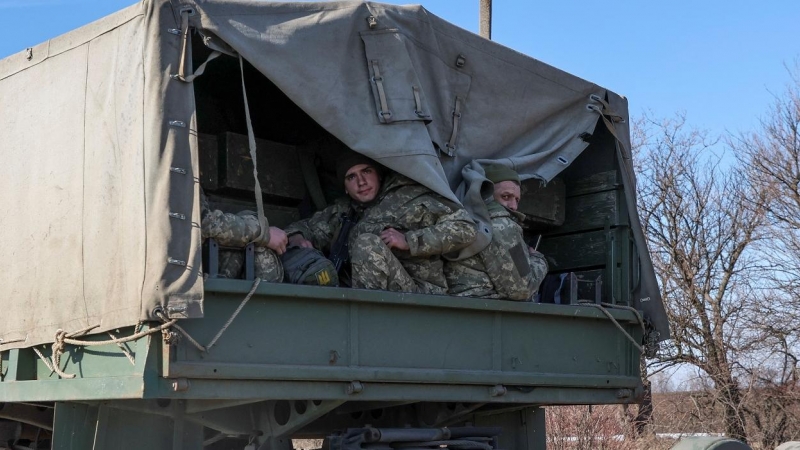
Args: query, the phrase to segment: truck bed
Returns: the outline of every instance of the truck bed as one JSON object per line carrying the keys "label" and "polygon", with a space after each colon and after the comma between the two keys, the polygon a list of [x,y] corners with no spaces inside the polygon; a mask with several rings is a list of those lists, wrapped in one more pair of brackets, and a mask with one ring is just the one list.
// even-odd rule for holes
{"label": "truck bed", "polygon": [[[260,398],[379,401],[461,401],[538,404],[617,403],[633,396],[641,388],[638,357],[630,342],[599,309],[587,306],[542,304],[322,287],[263,283],[209,351],[201,352],[184,337],[171,344],[163,344],[160,332],[128,345],[135,360],[133,365],[117,346],[69,347],[62,359],[64,372],[77,374],[76,379],[58,379],[30,349],[10,350],[4,362],[8,370],[0,385],[0,400],[14,402],[168,398],[207,400]],[[209,344],[241,303],[253,284],[244,280],[206,280],[205,318],[178,322],[189,335],[204,346]],[[633,312],[613,309],[609,311],[634,339],[641,339],[641,330]],[[133,330],[118,330],[117,337],[131,334]],[[40,346],[42,353],[49,357],[50,347]]]}

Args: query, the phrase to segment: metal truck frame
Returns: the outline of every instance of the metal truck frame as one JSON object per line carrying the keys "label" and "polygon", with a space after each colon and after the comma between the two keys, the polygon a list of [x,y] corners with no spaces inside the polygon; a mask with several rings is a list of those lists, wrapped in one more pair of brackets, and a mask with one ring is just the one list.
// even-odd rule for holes
{"label": "metal truck frame", "polygon": [[[420,8],[341,2],[322,4],[250,4],[232,0],[196,1],[151,0],[0,61],[0,105],[10,166],[0,173],[7,211],[17,210],[0,242],[4,254],[26,255],[2,271],[0,298],[6,310],[0,341],[0,447],[14,441],[17,448],[106,449],[291,448],[291,438],[328,438],[330,448],[390,448],[398,442],[420,441],[420,447],[546,449],[544,405],[635,403],[643,393],[640,369],[642,352],[668,335],[635,208],[624,98],[448,24]],[[247,133],[241,100],[249,100],[261,154],[258,164],[270,223],[280,226],[298,218],[315,194],[304,169],[323,182],[328,144],[334,141],[361,152],[455,200],[462,165],[474,159],[513,161],[528,189],[526,235],[542,236],[540,250],[551,258],[551,274],[566,274],[561,304],[505,301],[221,279],[203,272],[197,196],[201,185],[220,208],[241,209],[252,204],[252,162],[242,155]],[[344,53],[320,62],[321,54],[354,42],[368,60],[352,70],[366,81],[350,105],[336,105],[350,87],[308,65],[331,68]],[[390,81],[396,72],[415,77],[416,111],[426,113],[406,118]],[[525,77],[517,84],[535,91],[539,104],[512,89],[516,72],[504,78],[469,68],[511,61]],[[292,45],[314,30],[320,53],[300,56]],[[390,149],[420,140],[431,149],[399,156]],[[79,83],[87,94],[62,101],[45,99],[59,91],[67,98],[70,84]],[[53,133],[26,134],[30,126],[59,117]],[[494,137],[481,128],[483,121],[507,125],[509,136]],[[36,215],[21,206],[32,195],[46,204]],[[45,231],[62,226],[66,244]],[[70,121],[72,113],[85,117],[81,131]],[[510,117],[493,117],[504,103]],[[20,85],[37,92],[23,100]],[[322,85],[331,92],[322,97],[313,90]],[[17,183],[17,171],[29,181]],[[453,66],[437,69],[440,60]]]}

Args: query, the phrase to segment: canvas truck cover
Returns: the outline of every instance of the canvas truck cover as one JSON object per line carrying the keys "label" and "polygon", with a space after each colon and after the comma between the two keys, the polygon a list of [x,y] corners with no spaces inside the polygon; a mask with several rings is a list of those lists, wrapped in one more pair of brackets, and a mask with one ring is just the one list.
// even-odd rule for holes
{"label": "canvas truck cover", "polygon": [[[552,179],[588,146],[579,136],[606,125],[618,136],[629,210],[635,211],[634,179],[630,167],[626,100],[614,93],[447,23],[419,6],[394,6],[363,2],[283,3],[226,0],[192,1],[146,0],[101,20],[0,61],[0,144],[5,162],[0,168],[2,193],[0,294],[3,310],[0,350],[52,341],[56,330],[74,331],[91,326],[94,333],[157,318],[152,313],[158,306],[172,318],[201,318],[203,293],[200,251],[197,152],[194,98],[191,84],[172,77],[189,58],[180,30],[192,29],[210,48],[243,58],[261,72],[319,124],[346,145],[464,205],[472,212],[479,224],[487,218],[481,208],[481,171],[465,167],[474,160],[494,160],[514,167],[524,178]],[[669,335],[649,254],[641,252],[642,280],[634,295],[663,336]],[[647,249],[636,213],[630,219],[638,248]]]}

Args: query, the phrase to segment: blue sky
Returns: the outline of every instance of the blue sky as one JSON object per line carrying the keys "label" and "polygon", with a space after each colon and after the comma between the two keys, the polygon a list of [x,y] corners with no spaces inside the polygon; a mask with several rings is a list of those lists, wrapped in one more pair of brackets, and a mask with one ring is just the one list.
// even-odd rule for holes
{"label": "blue sky", "polygon": [[[753,128],[772,100],[772,93],[780,93],[790,78],[784,66],[800,58],[800,0],[779,0],[760,2],[733,0],[680,1],[664,2],[621,0],[610,2],[579,0],[568,1],[494,0],[493,40],[628,97],[632,116],[649,110],[659,117],[672,115],[675,111],[685,111],[691,124],[715,133],[744,131]],[[0,59],[90,22],[133,3],[128,0],[0,0]],[[459,26],[477,32],[479,0],[422,0],[422,4],[433,13]]]}

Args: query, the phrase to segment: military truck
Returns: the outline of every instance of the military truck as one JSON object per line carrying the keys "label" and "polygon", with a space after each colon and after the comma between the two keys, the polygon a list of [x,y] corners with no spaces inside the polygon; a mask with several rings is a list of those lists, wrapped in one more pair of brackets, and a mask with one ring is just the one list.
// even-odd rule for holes
{"label": "military truck", "polygon": [[[544,405],[635,403],[642,393],[641,356],[669,334],[636,209],[625,97],[449,24],[419,6],[394,6],[365,2],[275,3],[234,0],[145,0],[115,14],[0,61],[0,102],[2,218],[0,288],[0,444],[10,448],[97,449],[291,448],[291,439],[320,438],[331,448],[545,448]],[[513,166],[523,177],[526,238],[549,258],[551,275],[535,303],[259,282],[248,269],[239,280],[216,277],[218,249],[201,240],[199,194],[202,187],[214,207],[228,211],[262,208],[271,225],[282,226],[315,212],[343,193],[330,174],[337,157],[348,147],[470,209],[480,235],[490,235],[480,207],[487,192],[462,169],[475,160]]]}

